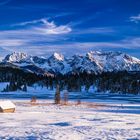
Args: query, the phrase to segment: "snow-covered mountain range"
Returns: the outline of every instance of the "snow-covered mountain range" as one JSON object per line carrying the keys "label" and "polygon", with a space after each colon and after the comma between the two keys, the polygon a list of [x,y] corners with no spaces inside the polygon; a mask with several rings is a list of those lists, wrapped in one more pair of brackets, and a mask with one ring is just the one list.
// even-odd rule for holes
{"label": "snow-covered mountain range", "polygon": [[52,54],[50,57],[44,57],[27,55],[27,54],[19,52],[15,52],[8,55],[2,60],[1,60],[0,64],[6,65],[10,65],[27,70],[34,72],[38,72],[42,74],[47,72],[53,74],[62,74],[64,75],[70,73],[80,73],[84,72],[97,74],[100,73],[104,72],[123,71],[140,71],[140,60],[127,54],[126,54],[119,52],[106,52],[93,51],[89,52],[85,55],[75,55],[71,57],[66,57],[61,54],[57,53]]}

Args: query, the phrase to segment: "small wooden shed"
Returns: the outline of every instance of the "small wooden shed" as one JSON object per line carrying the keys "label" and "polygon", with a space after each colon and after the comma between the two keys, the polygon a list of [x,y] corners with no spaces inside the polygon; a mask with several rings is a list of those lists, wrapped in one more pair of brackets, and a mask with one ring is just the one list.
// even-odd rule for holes
{"label": "small wooden shed", "polygon": [[6,101],[0,101],[0,112],[5,113],[11,113],[15,112],[15,109],[16,107],[14,103],[8,100]]}

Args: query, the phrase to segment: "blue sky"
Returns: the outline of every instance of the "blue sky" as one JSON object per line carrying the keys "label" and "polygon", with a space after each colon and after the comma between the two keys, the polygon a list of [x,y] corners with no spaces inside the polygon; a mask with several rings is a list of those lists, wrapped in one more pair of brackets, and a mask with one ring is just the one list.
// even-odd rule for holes
{"label": "blue sky", "polygon": [[114,51],[122,51],[129,54],[140,58],[140,0],[0,0],[0,48],[5,49],[11,51],[20,51],[28,53],[34,55],[46,55],[50,54],[54,52],[60,52],[66,55],[71,55],[75,53],[84,53],[91,50]]}

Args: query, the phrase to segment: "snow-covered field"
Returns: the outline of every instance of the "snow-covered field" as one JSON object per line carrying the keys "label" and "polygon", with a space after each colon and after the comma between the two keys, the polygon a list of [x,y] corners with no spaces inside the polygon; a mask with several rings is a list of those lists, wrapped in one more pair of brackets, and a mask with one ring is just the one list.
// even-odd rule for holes
{"label": "snow-covered field", "polygon": [[[69,93],[69,102],[74,104],[68,106],[60,105],[56,105],[52,104],[54,96],[55,90],[51,91],[43,87],[36,86],[32,87],[28,87],[28,92],[20,92],[22,91],[3,93],[5,92],[0,92],[0,101],[9,99],[16,104],[16,113],[0,113],[0,140],[140,140],[140,95],[135,95],[129,94],[125,95],[102,93],[97,93],[91,90],[87,94],[85,91],[79,92],[73,92]],[[38,105],[31,105],[30,100],[32,96],[36,96]],[[0,90],[2,91],[3,88],[6,87],[7,83],[0,83]],[[76,100],[81,99],[82,105],[76,105]],[[61,92],[62,98],[63,96],[63,92]],[[95,104],[97,105],[91,105],[91,103]]]}
{"label": "snow-covered field", "polygon": [[75,106],[77,105],[66,106],[50,104],[46,104],[52,102],[52,100],[38,100],[39,105],[33,105],[35,106],[29,104],[30,100],[26,100],[12,99],[12,100],[16,105],[16,112],[11,114],[9,113],[0,114],[1,115],[0,120],[0,139],[11,140],[15,139],[20,140],[61,140],[94,140],[92,139],[101,140],[140,140],[140,104],[130,104],[124,103],[123,105],[118,103],[112,104],[108,103],[107,106],[100,106],[90,107],[86,105],[81,105]]}

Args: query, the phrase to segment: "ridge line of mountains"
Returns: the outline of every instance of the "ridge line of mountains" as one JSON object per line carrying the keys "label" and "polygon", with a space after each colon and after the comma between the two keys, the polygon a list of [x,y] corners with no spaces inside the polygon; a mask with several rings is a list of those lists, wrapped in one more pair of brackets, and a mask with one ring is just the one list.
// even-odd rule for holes
{"label": "ridge line of mountains", "polygon": [[7,55],[4,59],[0,60],[0,67],[9,67],[21,69],[25,71],[42,75],[56,75],[60,74],[64,75],[76,73],[81,73],[85,72],[89,74],[100,74],[104,72],[116,72],[125,71],[130,72],[134,71],[136,72],[140,72],[140,59],[136,58],[124,53],[118,52],[106,52],[96,51],[92,51],[90,52],[89,52],[85,55],[74,55],[71,57],[67,57],[61,54],[57,53],[52,54],[50,57],[33,56],[20,52],[14,52],[10,54]]}

